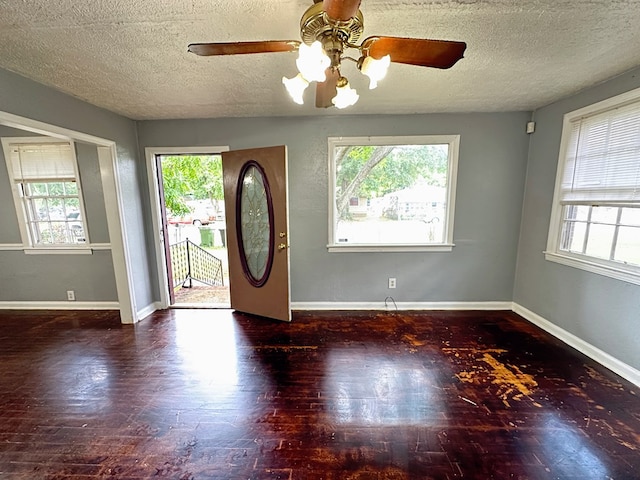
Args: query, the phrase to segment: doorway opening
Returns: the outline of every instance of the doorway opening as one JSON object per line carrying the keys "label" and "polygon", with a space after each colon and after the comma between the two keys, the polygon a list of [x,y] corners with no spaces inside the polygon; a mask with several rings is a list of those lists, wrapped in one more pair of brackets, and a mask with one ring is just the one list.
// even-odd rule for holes
{"label": "doorway opening", "polygon": [[226,235],[226,216],[224,198],[221,154],[157,154],[156,159],[161,218],[164,241],[164,250],[169,296],[169,305],[173,307],[230,308],[229,288],[229,274]]}

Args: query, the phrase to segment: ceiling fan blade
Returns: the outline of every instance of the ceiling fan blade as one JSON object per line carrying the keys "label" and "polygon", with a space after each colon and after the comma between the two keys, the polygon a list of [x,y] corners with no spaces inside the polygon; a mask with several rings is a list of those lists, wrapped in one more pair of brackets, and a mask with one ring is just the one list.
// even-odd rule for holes
{"label": "ceiling fan blade", "polygon": [[360,6],[361,0],[323,0],[323,9],[331,19],[341,21],[347,21],[356,15]]}
{"label": "ceiling fan blade", "polygon": [[301,42],[293,40],[272,40],[268,41],[231,42],[225,43],[193,43],[188,46],[188,51],[197,55],[204,56],[226,55],[283,52],[294,51],[298,49]]}
{"label": "ceiling fan blade", "polygon": [[448,69],[463,57],[466,46],[466,42],[407,38],[379,36],[366,38],[362,44],[363,51],[368,51],[369,55],[377,59],[389,54],[391,62],[444,69]]}
{"label": "ceiling fan blade", "polygon": [[336,96],[337,91],[336,88],[339,77],[340,79],[340,74],[337,68],[328,67],[326,71],[326,78],[325,82],[318,82],[316,88],[316,107],[321,108],[333,107],[332,99]]}

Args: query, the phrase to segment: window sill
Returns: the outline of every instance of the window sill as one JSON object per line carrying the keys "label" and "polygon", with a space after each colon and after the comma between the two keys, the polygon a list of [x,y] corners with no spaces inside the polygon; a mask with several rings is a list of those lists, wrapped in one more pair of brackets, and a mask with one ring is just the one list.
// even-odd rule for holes
{"label": "window sill", "polygon": [[453,250],[454,244],[442,244],[432,245],[418,244],[396,245],[371,245],[357,244],[345,245],[331,244],[327,246],[328,252],[333,253],[364,252],[449,252]]}
{"label": "window sill", "polygon": [[24,247],[24,253],[30,255],[55,255],[59,254],[68,255],[92,255],[93,253],[92,248],[86,247],[79,247],[75,248],[65,247],[51,247],[47,248],[29,247]]}
{"label": "window sill", "polygon": [[617,266],[603,263],[567,254],[545,251],[544,254],[546,260],[587,271],[593,273],[605,276],[633,284],[640,285],[640,272],[631,268],[625,268],[624,265]]}

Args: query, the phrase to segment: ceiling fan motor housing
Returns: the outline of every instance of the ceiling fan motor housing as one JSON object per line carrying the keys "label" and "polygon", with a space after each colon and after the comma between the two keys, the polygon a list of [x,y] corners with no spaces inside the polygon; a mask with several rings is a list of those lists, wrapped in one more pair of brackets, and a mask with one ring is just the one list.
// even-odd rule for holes
{"label": "ceiling fan motor housing", "polygon": [[360,10],[353,17],[346,21],[339,21],[332,19],[324,12],[322,2],[318,2],[313,5],[303,14],[300,25],[300,31],[302,40],[305,44],[310,45],[315,41],[318,40],[325,44],[323,38],[330,37],[343,43],[354,44],[358,41],[364,30],[364,25],[363,16]]}

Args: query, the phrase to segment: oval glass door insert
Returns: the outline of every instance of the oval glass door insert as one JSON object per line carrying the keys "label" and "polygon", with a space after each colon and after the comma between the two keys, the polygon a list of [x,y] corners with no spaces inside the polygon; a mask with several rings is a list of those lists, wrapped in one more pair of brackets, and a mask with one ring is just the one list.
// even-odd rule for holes
{"label": "oval glass door insert", "polygon": [[238,179],[237,199],[236,224],[241,263],[246,277],[253,286],[259,287],[265,284],[269,276],[273,261],[275,235],[273,221],[273,205],[268,183],[262,167],[256,161],[249,161],[243,166]]}

